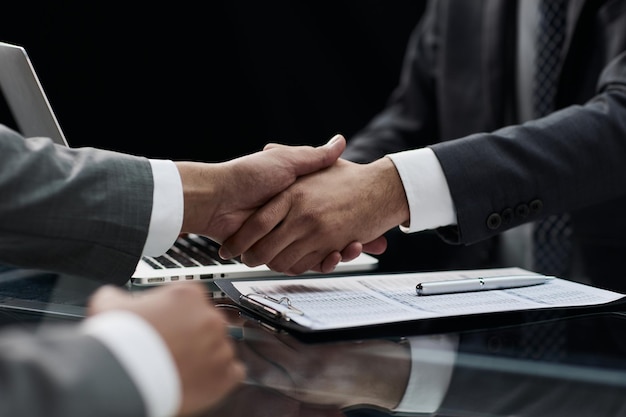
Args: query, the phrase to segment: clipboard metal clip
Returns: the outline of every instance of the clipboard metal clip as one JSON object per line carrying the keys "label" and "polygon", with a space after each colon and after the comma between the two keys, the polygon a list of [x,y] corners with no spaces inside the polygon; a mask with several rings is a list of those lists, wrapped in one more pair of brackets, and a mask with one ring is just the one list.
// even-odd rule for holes
{"label": "clipboard metal clip", "polygon": [[290,314],[305,315],[302,311],[294,307],[288,297],[282,297],[278,299],[272,297],[264,294],[252,293],[253,294],[240,295],[240,302],[249,308],[263,315],[269,315],[273,318],[278,319],[290,320]]}

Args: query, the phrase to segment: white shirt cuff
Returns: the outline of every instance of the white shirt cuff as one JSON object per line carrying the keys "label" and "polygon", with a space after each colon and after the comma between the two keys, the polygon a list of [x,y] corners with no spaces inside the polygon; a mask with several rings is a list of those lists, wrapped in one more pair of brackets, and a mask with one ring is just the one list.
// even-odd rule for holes
{"label": "white shirt cuff", "polygon": [[170,160],[150,160],[154,182],[152,213],[146,242],[144,246],[143,255],[157,256],[161,255],[171,248],[181,231],[184,211],[184,205],[182,184],[179,172],[174,162]]}
{"label": "white shirt cuff", "polygon": [[126,311],[110,311],[86,319],[81,325],[82,332],[98,339],[108,348],[119,361],[137,387],[145,403],[147,412],[149,417],[164,417],[173,415],[179,410],[181,399],[181,384],[175,364],[165,343],[155,329],[137,315]]}
{"label": "white shirt cuff", "polygon": [[399,226],[403,232],[411,233],[456,224],[456,213],[445,175],[435,154],[430,148],[421,148],[387,155],[394,163],[402,181],[408,201],[410,213],[410,227]]}
{"label": "white shirt cuff", "polygon": [[394,411],[412,413],[433,413],[439,408],[447,392],[455,361],[459,338],[455,335],[435,335],[415,337],[409,339],[411,350],[411,370],[409,380],[403,398]]}

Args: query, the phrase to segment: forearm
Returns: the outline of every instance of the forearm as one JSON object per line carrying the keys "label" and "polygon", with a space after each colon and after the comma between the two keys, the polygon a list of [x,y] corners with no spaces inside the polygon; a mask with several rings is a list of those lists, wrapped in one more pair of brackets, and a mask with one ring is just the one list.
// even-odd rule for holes
{"label": "forearm", "polygon": [[[459,140],[434,145],[433,149],[441,163],[457,210],[458,234],[449,240],[470,244],[524,223],[534,221],[551,214],[574,210],[605,202],[624,195],[625,191],[623,185],[626,180],[626,147],[623,139],[626,135],[626,88],[602,96],[584,106],[572,106],[544,118],[518,126],[513,126],[488,134],[478,134]],[[488,222],[489,216],[498,216],[502,222]]]}
{"label": "forearm", "polygon": [[7,197],[0,202],[0,250],[3,262],[15,265],[49,270],[122,283],[131,275],[141,254],[148,230],[152,201],[152,175],[148,159],[88,148],[70,149],[59,146],[46,139],[25,139],[7,129],[2,129],[0,143],[3,168],[0,174],[0,195]]}

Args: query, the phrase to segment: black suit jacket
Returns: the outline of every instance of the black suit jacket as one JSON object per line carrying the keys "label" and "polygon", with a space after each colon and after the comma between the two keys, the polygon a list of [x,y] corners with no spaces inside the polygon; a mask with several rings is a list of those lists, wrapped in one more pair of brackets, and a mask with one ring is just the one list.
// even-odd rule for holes
{"label": "black suit jacket", "polygon": [[582,250],[581,259],[585,273],[598,285],[626,290],[626,277],[619,276],[626,247],[623,237],[626,231],[626,110],[626,2],[619,0],[570,0],[565,48],[561,56],[561,68],[557,98],[558,111],[542,119],[517,125],[515,70],[516,66],[517,2],[508,0],[443,0],[431,2],[409,42],[401,79],[387,106],[366,128],[350,141],[345,157],[357,161],[369,161],[397,151],[431,146],[439,160],[446,176],[457,212],[458,225],[437,231],[449,243],[472,244],[483,241],[505,230],[551,214],[567,211],[572,212],[575,244]]}

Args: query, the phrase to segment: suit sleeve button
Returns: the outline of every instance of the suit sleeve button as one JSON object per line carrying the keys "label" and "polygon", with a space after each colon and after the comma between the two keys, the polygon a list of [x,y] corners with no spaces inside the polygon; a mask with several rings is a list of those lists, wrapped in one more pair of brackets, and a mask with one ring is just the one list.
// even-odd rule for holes
{"label": "suit sleeve button", "polygon": [[521,204],[517,206],[515,210],[516,215],[521,218],[527,218],[529,214],[530,211],[528,205],[524,204]]}
{"label": "suit sleeve button", "polygon": [[543,208],[543,204],[542,200],[538,199],[534,199],[536,200],[531,201],[529,205],[530,206],[530,210],[532,214],[537,214],[541,212]]}
{"label": "suit sleeve button", "polygon": [[498,229],[501,225],[502,224],[502,220],[500,214],[496,213],[492,213],[487,219],[487,227],[492,230]]}
{"label": "suit sleeve button", "polygon": [[511,222],[513,218],[513,209],[509,208],[505,208],[501,213],[502,221],[504,224],[507,224]]}

